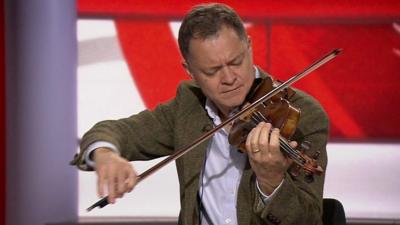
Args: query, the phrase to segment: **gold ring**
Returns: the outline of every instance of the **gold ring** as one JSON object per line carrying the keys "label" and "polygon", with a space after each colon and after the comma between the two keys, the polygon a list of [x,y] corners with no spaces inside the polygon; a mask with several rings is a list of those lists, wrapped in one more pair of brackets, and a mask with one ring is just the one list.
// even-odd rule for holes
{"label": "gold ring", "polygon": [[255,153],[260,152],[260,149],[255,149],[251,152]]}

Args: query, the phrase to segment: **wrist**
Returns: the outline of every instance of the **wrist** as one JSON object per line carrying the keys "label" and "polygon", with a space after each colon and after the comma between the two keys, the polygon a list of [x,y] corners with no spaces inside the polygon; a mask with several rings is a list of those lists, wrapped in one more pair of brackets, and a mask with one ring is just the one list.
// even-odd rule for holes
{"label": "wrist", "polygon": [[261,178],[257,177],[257,181],[262,192],[268,195],[272,193],[282,182],[284,178],[284,176],[276,176],[278,177],[268,178]]}
{"label": "wrist", "polygon": [[265,195],[269,195],[273,193],[275,189],[279,186],[279,184],[275,185],[272,184],[268,182],[263,181],[265,182],[263,182],[257,181],[260,189],[261,189],[262,193],[267,194]]}
{"label": "wrist", "polygon": [[95,149],[92,153],[90,157],[93,158],[93,159],[95,162],[102,159],[103,158],[107,158],[115,154],[117,155],[117,153],[113,150],[109,148],[104,147],[100,147],[100,148]]}

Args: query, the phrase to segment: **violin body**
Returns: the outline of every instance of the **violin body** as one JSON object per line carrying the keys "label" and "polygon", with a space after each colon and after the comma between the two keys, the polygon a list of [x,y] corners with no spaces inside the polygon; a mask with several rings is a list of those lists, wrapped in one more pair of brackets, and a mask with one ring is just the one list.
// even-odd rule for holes
{"label": "violin body", "polygon": [[[280,129],[280,134],[284,137],[289,140],[293,135],[297,126],[300,116],[300,109],[297,108],[291,105],[288,99],[295,94],[294,90],[290,88],[286,88],[270,99],[264,102],[234,122],[228,138],[230,144],[238,146],[242,151],[248,134],[258,123],[262,121],[271,123],[273,127]],[[261,79],[256,79],[253,86],[253,90],[247,97],[248,103],[252,103],[263,96],[274,88],[278,84],[269,77]]]}

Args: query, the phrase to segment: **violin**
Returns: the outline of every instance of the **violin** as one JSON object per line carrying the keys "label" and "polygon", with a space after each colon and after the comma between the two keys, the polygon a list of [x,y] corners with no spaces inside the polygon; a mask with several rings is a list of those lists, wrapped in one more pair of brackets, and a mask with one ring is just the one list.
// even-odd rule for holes
{"label": "violin", "polygon": [[[280,149],[286,156],[292,159],[295,165],[290,167],[289,171],[293,176],[297,176],[300,174],[300,170],[303,169],[305,173],[305,180],[309,183],[313,181],[313,174],[320,175],[323,173],[322,167],[317,164],[317,160],[320,154],[321,153],[317,151],[315,155],[311,158],[304,153],[310,149],[310,142],[302,142],[297,149],[290,146],[289,141],[293,135],[297,127],[301,112],[299,109],[291,105],[289,99],[291,97],[295,94],[294,90],[289,87],[284,89],[269,99],[263,102],[248,113],[234,121],[229,133],[228,140],[230,144],[236,146],[240,150],[244,152],[246,139],[251,130],[256,127],[258,123],[263,122],[271,123],[273,127],[280,129]],[[253,85],[252,90],[247,97],[247,101],[245,104],[251,103],[260,98],[279,84],[278,81],[273,81],[271,77],[269,77],[256,79]]]}
{"label": "violin", "polygon": [[[237,113],[204,134],[185,147],[177,151],[152,167],[137,176],[137,184],[145,179],[171,162],[177,159],[193,149],[211,137],[215,133],[227,125],[237,120],[243,122],[236,122],[235,128],[231,135],[232,142],[240,148],[244,138],[247,137],[246,133],[252,123],[257,123],[257,121],[271,121],[273,125],[282,129],[281,134],[283,136],[280,140],[280,144],[285,153],[294,160],[298,169],[304,169],[307,178],[311,183],[313,174],[322,174],[322,168],[316,164],[317,155],[311,158],[304,154],[303,150],[307,148],[305,142],[300,149],[295,149],[290,146],[287,140],[295,130],[300,111],[286,102],[288,98],[283,98],[283,96],[291,93],[289,86],[336,57],[343,49],[336,49],[317,61],[300,73],[295,75],[286,81],[276,85],[271,88],[268,82],[260,86],[260,91],[255,93],[252,102],[244,107]],[[261,109],[265,107],[274,108],[276,103],[283,104],[289,104],[285,107],[278,107],[285,110],[289,109],[288,114],[299,114],[292,116],[285,116],[284,123],[276,122],[280,120],[280,116],[273,116],[271,112],[270,117],[266,120],[262,117],[269,114],[261,114],[266,111]],[[108,201],[108,195],[95,203],[86,210],[89,211],[97,207],[102,208],[110,203]],[[296,121],[289,121],[297,117]],[[276,101],[276,99],[282,99],[283,101]]]}

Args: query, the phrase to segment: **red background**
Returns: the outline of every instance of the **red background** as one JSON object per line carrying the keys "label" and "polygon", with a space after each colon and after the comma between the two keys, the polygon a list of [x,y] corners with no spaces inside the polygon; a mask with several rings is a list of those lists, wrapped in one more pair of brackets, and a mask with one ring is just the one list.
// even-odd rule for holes
{"label": "red background", "polygon": [[[394,30],[392,23],[400,20],[400,1],[376,1],[372,0],[360,1],[311,1],[302,0],[294,1],[224,1],[235,9],[245,21],[252,24],[248,30],[253,42],[255,62],[279,79],[284,80],[301,71],[317,59],[336,48],[344,48],[343,54],[336,59],[294,85],[308,92],[319,100],[328,112],[331,120],[331,141],[397,141],[400,136],[400,117],[397,112],[400,108],[396,103],[400,96],[399,87],[400,56],[394,53],[393,48],[400,48],[400,34]],[[183,16],[197,1],[152,1],[150,5],[145,1],[121,0],[117,1],[97,0],[80,0],[78,5],[80,18],[109,18],[115,20],[122,49],[146,106],[152,108],[157,104],[170,98],[175,94],[175,88],[179,81],[188,78],[181,67],[181,59],[177,45],[168,25],[171,20],[180,20]]]}

